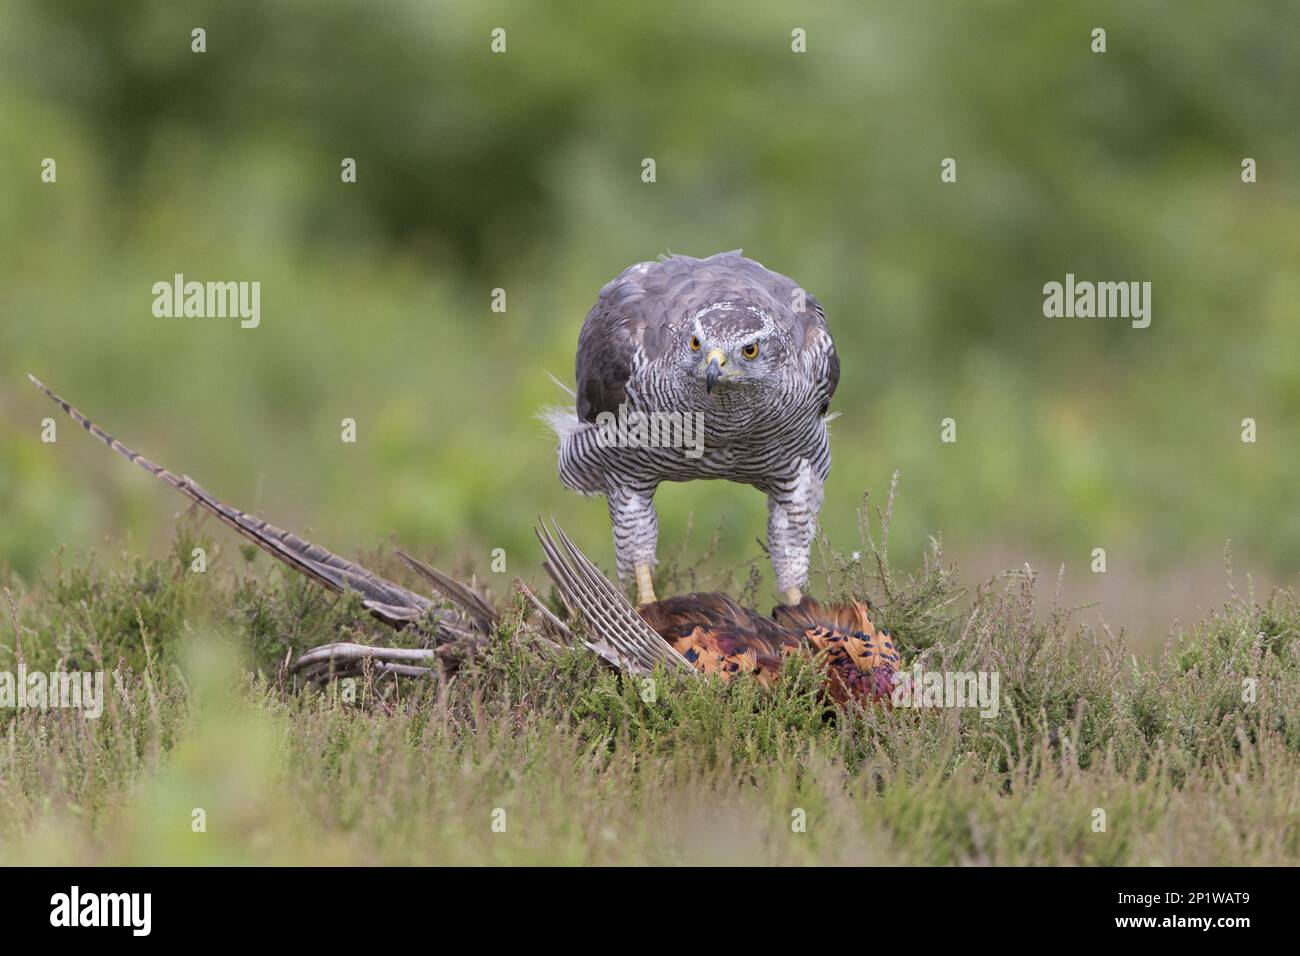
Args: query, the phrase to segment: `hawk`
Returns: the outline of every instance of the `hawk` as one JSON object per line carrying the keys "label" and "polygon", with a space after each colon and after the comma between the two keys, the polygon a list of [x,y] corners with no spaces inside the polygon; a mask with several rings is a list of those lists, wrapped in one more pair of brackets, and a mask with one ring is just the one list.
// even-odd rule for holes
{"label": "hawk", "polygon": [[[841,368],[821,305],[791,278],[771,271],[735,250],[702,259],[679,255],[632,265],[602,289],[579,334],[576,362],[576,416],[566,411],[550,418],[559,436],[560,481],[577,492],[607,497],[620,579],[636,581],[640,606],[655,602],[652,577],[658,533],[654,496],[660,482],[723,479],[753,486],[768,496],[768,547],[778,586],[789,605],[799,605],[808,574],[810,549],[830,467],[827,414]],[[671,422],[683,436],[697,420],[702,426],[702,442],[683,448],[661,440]]]}

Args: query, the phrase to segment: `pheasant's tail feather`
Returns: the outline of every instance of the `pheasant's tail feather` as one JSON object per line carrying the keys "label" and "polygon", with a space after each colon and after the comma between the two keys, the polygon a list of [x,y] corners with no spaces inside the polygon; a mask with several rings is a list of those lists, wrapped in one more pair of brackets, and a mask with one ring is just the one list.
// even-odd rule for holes
{"label": "pheasant's tail feather", "polygon": [[470,588],[441,571],[426,564],[398,549],[396,555],[418,574],[429,582],[444,596],[465,610],[478,627],[485,633],[489,633],[494,629],[497,622],[497,612],[478,594]]}
{"label": "pheasant's tail feather", "polygon": [[597,640],[586,643],[589,648],[609,662],[631,673],[647,673],[660,664],[690,670],[688,662],[657,633],[644,622],[624,596],[574,544],[552,518],[554,536],[543,521],[535,531],[546,558],[543,566],[566,602],[582,615]]}
{"label": "pheasant's tail feather", "polygon": [[[434,606],[432,601],[302,538],[222,503],[187,476],[178,476],[127,447],[30,374],[29,379],[75,421],[114,450],[179,491],[263,550],[334,592],[356,591],[362,596],[364,605],[376,618],[397,629],[423,617]],[[481,600],[465,606],[473,619],[481,613]],[[459,595],[445,592],[452,599],[463,604]]]}

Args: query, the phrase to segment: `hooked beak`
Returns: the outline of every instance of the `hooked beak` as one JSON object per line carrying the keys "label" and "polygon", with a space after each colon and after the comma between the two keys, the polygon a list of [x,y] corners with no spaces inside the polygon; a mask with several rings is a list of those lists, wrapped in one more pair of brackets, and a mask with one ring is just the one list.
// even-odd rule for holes
{"label": "hooked beak", "polygon": [[726,362],[726,354],[720,349],[714,349],[709,352],[707,357],[708,363],[706,374],[706,392],[711,393],[715,385],[722,375],[722,369]]}

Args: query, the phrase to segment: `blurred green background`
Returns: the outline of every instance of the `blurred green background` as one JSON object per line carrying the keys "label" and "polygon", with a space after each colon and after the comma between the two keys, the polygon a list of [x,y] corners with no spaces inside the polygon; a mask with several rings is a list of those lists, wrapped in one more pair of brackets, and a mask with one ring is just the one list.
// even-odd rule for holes
{"label": "blurred green background", "polygon": [[[736,248],[797,279],[825,304],[844,364],[823,525],[836,547],[853,549],[862,492],[880,502],[895,468],[903,474],[892,552],[903,564],[917,559],[930,532],[977,572],[1023,561],[1065,566],[1081,597],[1110,595],[1134,621],[1212,597],[1201,586],[1231,538],[1238,568],[1293,582],[1300,554],[1295,468],[1300,436],[1300,169],[1300,4],[911,2],[577,4],[573,3],[131,2],[11,0],[0,15],[0,560],[26,576],[50,565],[60,545],[90,550],[125,532],[135,548],[159,548],[182,501],[62,420],[56,445],[39,442],[40,419],[58,412],[24,380],[30,370],[133,447],[230,501],[350,555],[393,536],[451,569],[486,568],[491,547],[506,548],[510,573],[537,574],[534,517],[553,512],[606,567],[613,564],[604,505],[565,492],[554,475],[554,444],[535,412],[564,398],[545,371],[570,382],[577,331],[599,288],[626,265],[668,251],[701,255]],[[754,557],[766,517],[761,495],[726,483],[699,483],[663,488],[661,554],[677,548],[694,511],[696,552],[721,521],[721,563]],[[1082,279],[1152,281],[1153,324],[1043,318],[1041,286],[1070,272]],[[194,280],[260,280],[262,326],[244,331],[235,320],[155,319],[150,286],[179,272]],[[1108,548],[1108,575],[1088,574],[1091,548]],[[958,443],[939,443],[940,419],[957,418]],[[359,443],[339,442],[341,418],[357,419]],[[957,158],[958,183],[940,184],[942,158]],[[1108,53],[1089,51],[1094,26],[1108,29]],[[357,159],[358,183],[340,183],[342,158]],[[1240,421],[1257,419],[1259,443],[1241,443]],[[206,28],[208,53],[190,52],[192,27]],[[58,160],[57,184],[40,182],[42,158]],[[1259,162],[1258,184],[1240,182],[1245,156]],[[507,29],[507,53],[490,52],[489,32]],[[807,30],[808,53],[791,53],[792,28]],[[507,290],[508,312],[489,311],[494,287]],[[640,181],[642,158],[657,160],[657,183]]]}

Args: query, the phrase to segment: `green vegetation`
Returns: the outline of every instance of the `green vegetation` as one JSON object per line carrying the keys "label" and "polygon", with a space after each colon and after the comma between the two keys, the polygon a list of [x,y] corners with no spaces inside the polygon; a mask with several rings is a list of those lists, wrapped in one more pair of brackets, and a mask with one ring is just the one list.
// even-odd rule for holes
{"label": "green vegetation", "polygon": [[[1175,634],[1157,662],[1143,665],[1113,636],[1073,626],[1066,608],[1035,609],[1032,584],[1021,574],[1005,575],[961,602],[954,569],[936,553],[916,575],[896,575],[868,541],[869,561],[841,564],[834,586],[876,597],[878,617],[893,627],[909,668],[999,671],[1003,705],[992,720],[967,710],[826,711],[812,666],[793,660],[773,693],[750,681],[659,678],[654,701],[583,649],[554,649],[531,639],[518,602],[493,640],[453,677],[435,681],[363,680],[353,701],[335,685],[320,693],[294,688],[282,669],[286,656],[330,640],[391,641],[350,599],[337,600],[261,557],[216,549],[183,524],[172,557],[155,561],[71,562],[45,585],[12,596],[26,665],[112,669],[115,683],[100,720],[58,711],[0,711],[0,859],[38,863],[870,863],[1237,864],[1300,863],[1300,603],[1291,592],[1238,597],[1208,620]],[[214,554],[206,574],[189,573],[189,555],[197,540]],[[12,636],[0,648],[0,668],[12,667],[17,650]],[[402,566],[375,554],[368,559],[396,578]],[[195,807],[206,812],[206,833],[190,831]],[[796,809],[805,813],[807,832],[792,832]],[[505,810],[505,833],[491,829],[496,809]],[[1097,809],[1105,811],[1106,832],[1094,832]],[[1243,694],[1246,679],[1255,680],[1256,701]]]}
{"label": "green vegetation", "polygon": [[[1294,358],[1300,279],[1299,4],[952,2],[778,4],[675,0],[644,4],[198,0],[194,3],[12,0],[0,13],[0,578],[15,594],[17,623],[0,645],[0,667],[64,665],[119,675],[102,719],[0,710],[0,859],[33,862],[814,862],[1297,863],[1300,761],[1300,609],[1293,589],[1229,591],[1225,607],[1197,583],[1229,539],[1239,567],[1294,586],[1300,555],[1295,449],[1300,446],[1300,368]],[[337,549],[393,539],[461,578],[505,548],[508,572],[483,575],[504,608],[512,574],[540,580],[533,522],[554,513],[592,558],[610,563],[605,507],[562,490],[539,407],[564,400],[545,372],[569,378],[579,325],[600,287],[625,266],[667,251],[702,255],[736,247],[798,280],[825,304],[844,363],[815,592],[872,594],[910,656],[937,667],[999,670],[1006,704],[991,721],[961,711],[825,714],[799,669],[771,696],[747,684],[665,683],[651,705],[587,654],[530,643],[516,605],[504,633],[453,681],[368,687],[358,703],[291,689],[280,667],[286,656],[331,639],[411,641],[254,556],[212,545],[208,574],[187,573],[195,529],[172,533],[173,494],[91,441],[25,382],[31,371],[133,447],[227,500]],[[764,606],[772,584],[758,547],[766,515],[760,495],[721,482],[663,488],[660,592],[716,585]],[[1105,615],[1137,632],[1112,634],[1043,601],[1027,572],[1000,576],[966,596],[937,547],[915,562],[933,528],[965,568],[1067,564],[1066,588],[1124,587]],[[1044,318],[1041,288],[1069,272],[1084,280],[1151,281],[1153,324]],[[261,282],[261,324],[154,317],[151,286],[180,273],[197,280]],[[893,533],[897,574],[854,532],[863,487],[879,497],[900,469],[910,495]],[[379,553],[364,559],[402,581],[405,570]],[[190,834],[192,808],[208,810],[208,834]],[[508,53],[490,53],[489,32],[507,28]],[[1088,573],[1095,547],[1107,549],[1108,573]],[[940,419],[952,416],[959,441],[940,444]],[[194,26],[208,30],[208,52],[189,51]],[[357,444],[339,442],[341,419],[357,421]],[[1096,25],[1108,29],[1108,52],[1089,51]],[[807,30],[808,53],[790,52],[793,27]],[[939,182],[943,158],[957,159],[957,183]],[[344,157],[357,159],[357,183],[339,181]],[[1240,181],[1245,156],[1258,162],[1258,183]],[[807,834],[789,830],[794,807],[807,811]],[[1258,422],[1258,443],[1239,440],[1245,417]],[[488,827],[495,807],[508,811],[505,835]],[[58,420],[58,441],[39,440],[45,417]],[[57,183],[40,181],[44,158],[57,159]],[[657,160],[657,182],[640,181],[643,158]]]}
{"label": "green vegetation", "polygon": [[[424,3],[202,1],[196,4],[17,0],[0,11],[0,183],[0,559],[30,578],[60,543],[87,550],[129,533],[134,551],[166,547],[170,515],[150,483],[74,434],[42,446],[38,422],[52,411],[23,378],[30,370],[137,448],[235,503],[340,547],[394,537],[446,561],[505,547],[513,574],[538,569],[530,530],[537,513],[555,513],[593,557],[610,553],[603,506],[568,494],[553,477],[554,442],[533,415],[562,396],[544,372],[570,377],[578,328],[598,289],[624,266],[669,250],[701,255],[736,247],[797,278],[826,305],[844,361],[824,526],[838,547],[849,541],[860,489],[880,495],[897,468],[910,489],[897,540],[918,543],[934,527],[966,565],[1065,564],[1079,584],[1093,547],[1108,548],[1111,580],[1211,566],[1229,538],[1242,566],[1289,584],[1300,562],[1293,459],[1300,442],[1300,372],[1293,357],[1300,254],[1300,62],[1289,42],[1300,30],[1296,3],[1089,3],[824,2],[815,8],[677,0],[650,4]],[[664,548],[682,539],[690,512],[708,532],[721,522],[720,557],[747,560],[766,518],[761,496],[723,484],[698,484],[661,493]],[[262,326],[151,316],[151,284],[180,272],[195,279],[262,281]],[[1153,325],[1043,318],[1041,286],[1065,276],[1153,282]],[[359,444],[339,444],[341,418],[357,419]],[[958,418],[958,443],[939,444],[942,417]],[[508,53],[489,53],[492,27],[508,28]],[[208,29],[208,53],[189,52],[193,25]],[[940,160],[958,159],[958,183],[939,183]],[[39,181],[44,156],[59,160],[57,185]],[[342,157],[358,159],[358,183],[340,183]],[[1259,183],[1239,181],[1243,156],[1258,160]],[[1245,416],[1260,423],[1257,445],[1238,440]],[[1106,26],[1109,52],[1092,54],[1089,32]],[[1138,585],[1117,623],[1149,604]],[[790,52],[792,27],[807,29],[808,53]],[[492,288],[508,292],[505,315],[489,311]],[[639,180],[645,156],[657,158],[657,183]]]}

